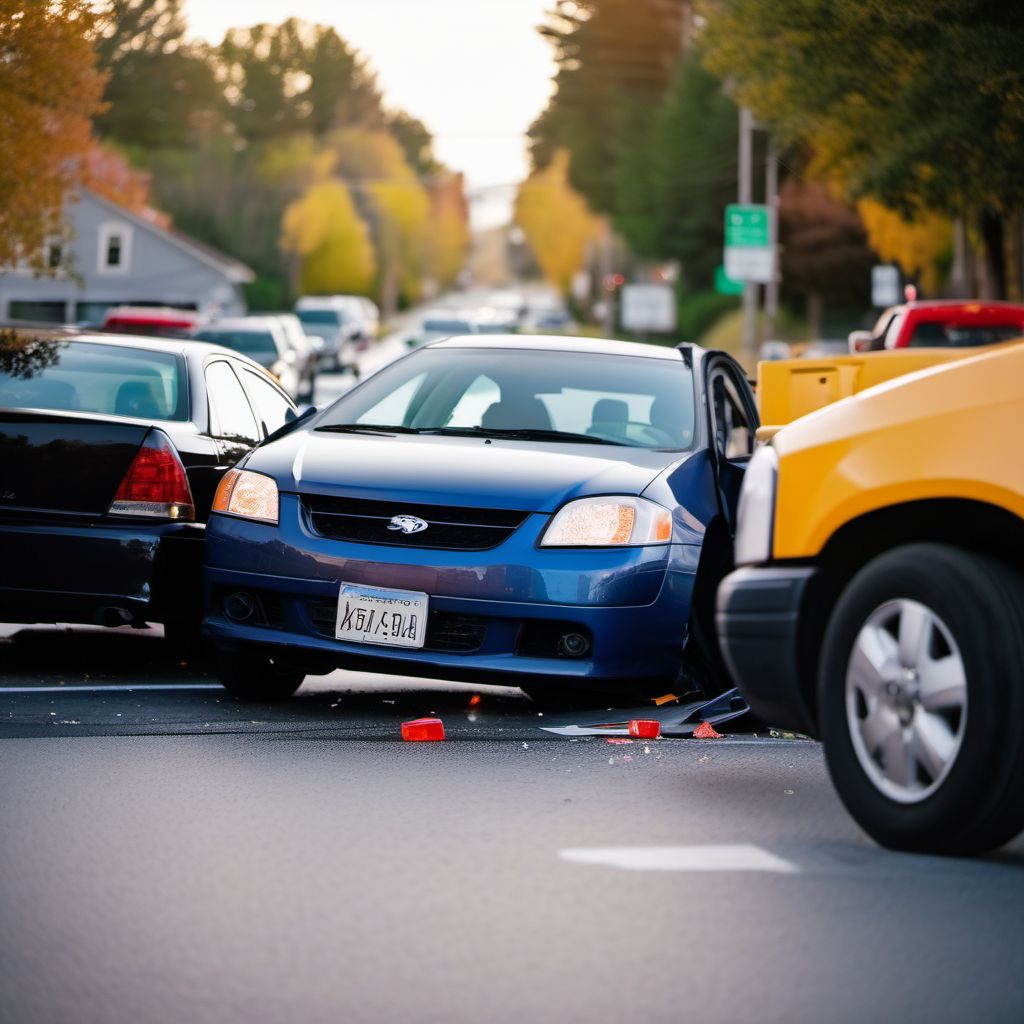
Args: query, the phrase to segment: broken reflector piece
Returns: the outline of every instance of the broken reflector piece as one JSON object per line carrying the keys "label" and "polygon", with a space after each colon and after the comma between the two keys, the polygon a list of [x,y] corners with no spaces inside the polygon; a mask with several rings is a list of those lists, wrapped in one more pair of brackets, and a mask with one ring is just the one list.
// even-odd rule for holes
{"label": "broken reflector piece", "polygon": [[562,721],[540,727],[545,731],[561,736],[637,736],[630,729],[634,722],[653,722],[658,724],[660,736],[684,737],[693,735],[705,722],[710,726],[720,725],[747,712],[748,705],[737,689],[733,689],[711,700],[660,706],[652,709],[648,706],[633,711],[618,709],[581,714],[558,716]]}
{"label": "broken reflector piece", "polygon": [[415,742],[430,741],[440,741],[445,739],[445,735],[443,723],[440,719],[427,717],[401,723],[402,740]]}

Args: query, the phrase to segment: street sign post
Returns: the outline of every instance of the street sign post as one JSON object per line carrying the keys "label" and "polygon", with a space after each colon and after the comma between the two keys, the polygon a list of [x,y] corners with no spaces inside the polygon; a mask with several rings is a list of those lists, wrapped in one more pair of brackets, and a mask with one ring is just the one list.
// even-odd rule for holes
{"label": "street sign post", "polygon": [[724,267],[720,265],[715,269],[715,291],[720,294],[729,295],[742,295],[744,290],[744,282],[735,280],[726,273]]}
{"label": "street sign post", "polygon": [[726,207],[725,218],[725,238],[724,269],[727,276],[735,281],[766,283],[771,281],[775,272],[775,252],[771,242],[773,209],[765,204],[731,204]]}

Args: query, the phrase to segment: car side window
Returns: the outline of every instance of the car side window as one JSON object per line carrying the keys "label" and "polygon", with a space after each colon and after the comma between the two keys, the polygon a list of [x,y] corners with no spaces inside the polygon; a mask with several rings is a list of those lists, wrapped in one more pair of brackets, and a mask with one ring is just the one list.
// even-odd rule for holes
{"label": "car side window", "polygon": [[245,390],[260,421],[265,435],[273,432],[281,427],[289,418],[289,413],[293,411],[292,403],[268,381],[249,369],[242,369],[241,376]]}
{"label": "car side window", "polygon": [[242,387],[228,363],[224,361],[218,361],[208,365],[205,372],[211,417],[211,432],[216,436],[256,444],[260,439],[260,432]]}
{"label": "car side window", "polygon": [[716,448],[728,460],[744,458],[753,452],[756,430],[732,380],[724,370],[713,370],[711,378],[711,396]]}

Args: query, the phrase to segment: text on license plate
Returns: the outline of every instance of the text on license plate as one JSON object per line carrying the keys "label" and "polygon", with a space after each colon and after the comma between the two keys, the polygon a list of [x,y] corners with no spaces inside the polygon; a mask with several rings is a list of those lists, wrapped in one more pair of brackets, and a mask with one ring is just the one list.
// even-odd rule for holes
{"label": "text on license plate", "polygon": [[354,585],[343,583],[340,590],[336,631],[336,639],[398,647],[419,648],[424,647],[428,606],[428,594]]}

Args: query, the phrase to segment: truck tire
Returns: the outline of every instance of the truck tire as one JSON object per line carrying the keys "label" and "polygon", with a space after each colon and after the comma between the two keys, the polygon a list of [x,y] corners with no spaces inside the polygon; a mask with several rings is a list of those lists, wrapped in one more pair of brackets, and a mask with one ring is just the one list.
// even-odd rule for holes
{"label": "truck tire", "polygon": [[226,648],[217,646],[214,653],[217,676],[222,685],[232,696],[243,701],[266,702],[280,701],[291,697],[303,682],[305,673],[286,665],[278,663],[277,659],[258,650],[241,650],[236,647]]}
{"label": "truck tire", "polygon": [[863,829],[882,845],[901,850],[959,855],[983,853],[1005,844],[1024,828],[1024,579],[1010,567],[990,557],[946,545],[923,543],[899,547],[874,559],[853,578],[839,598],[825,633],[818,683],[819,715],[828,771],[844,804]]}

